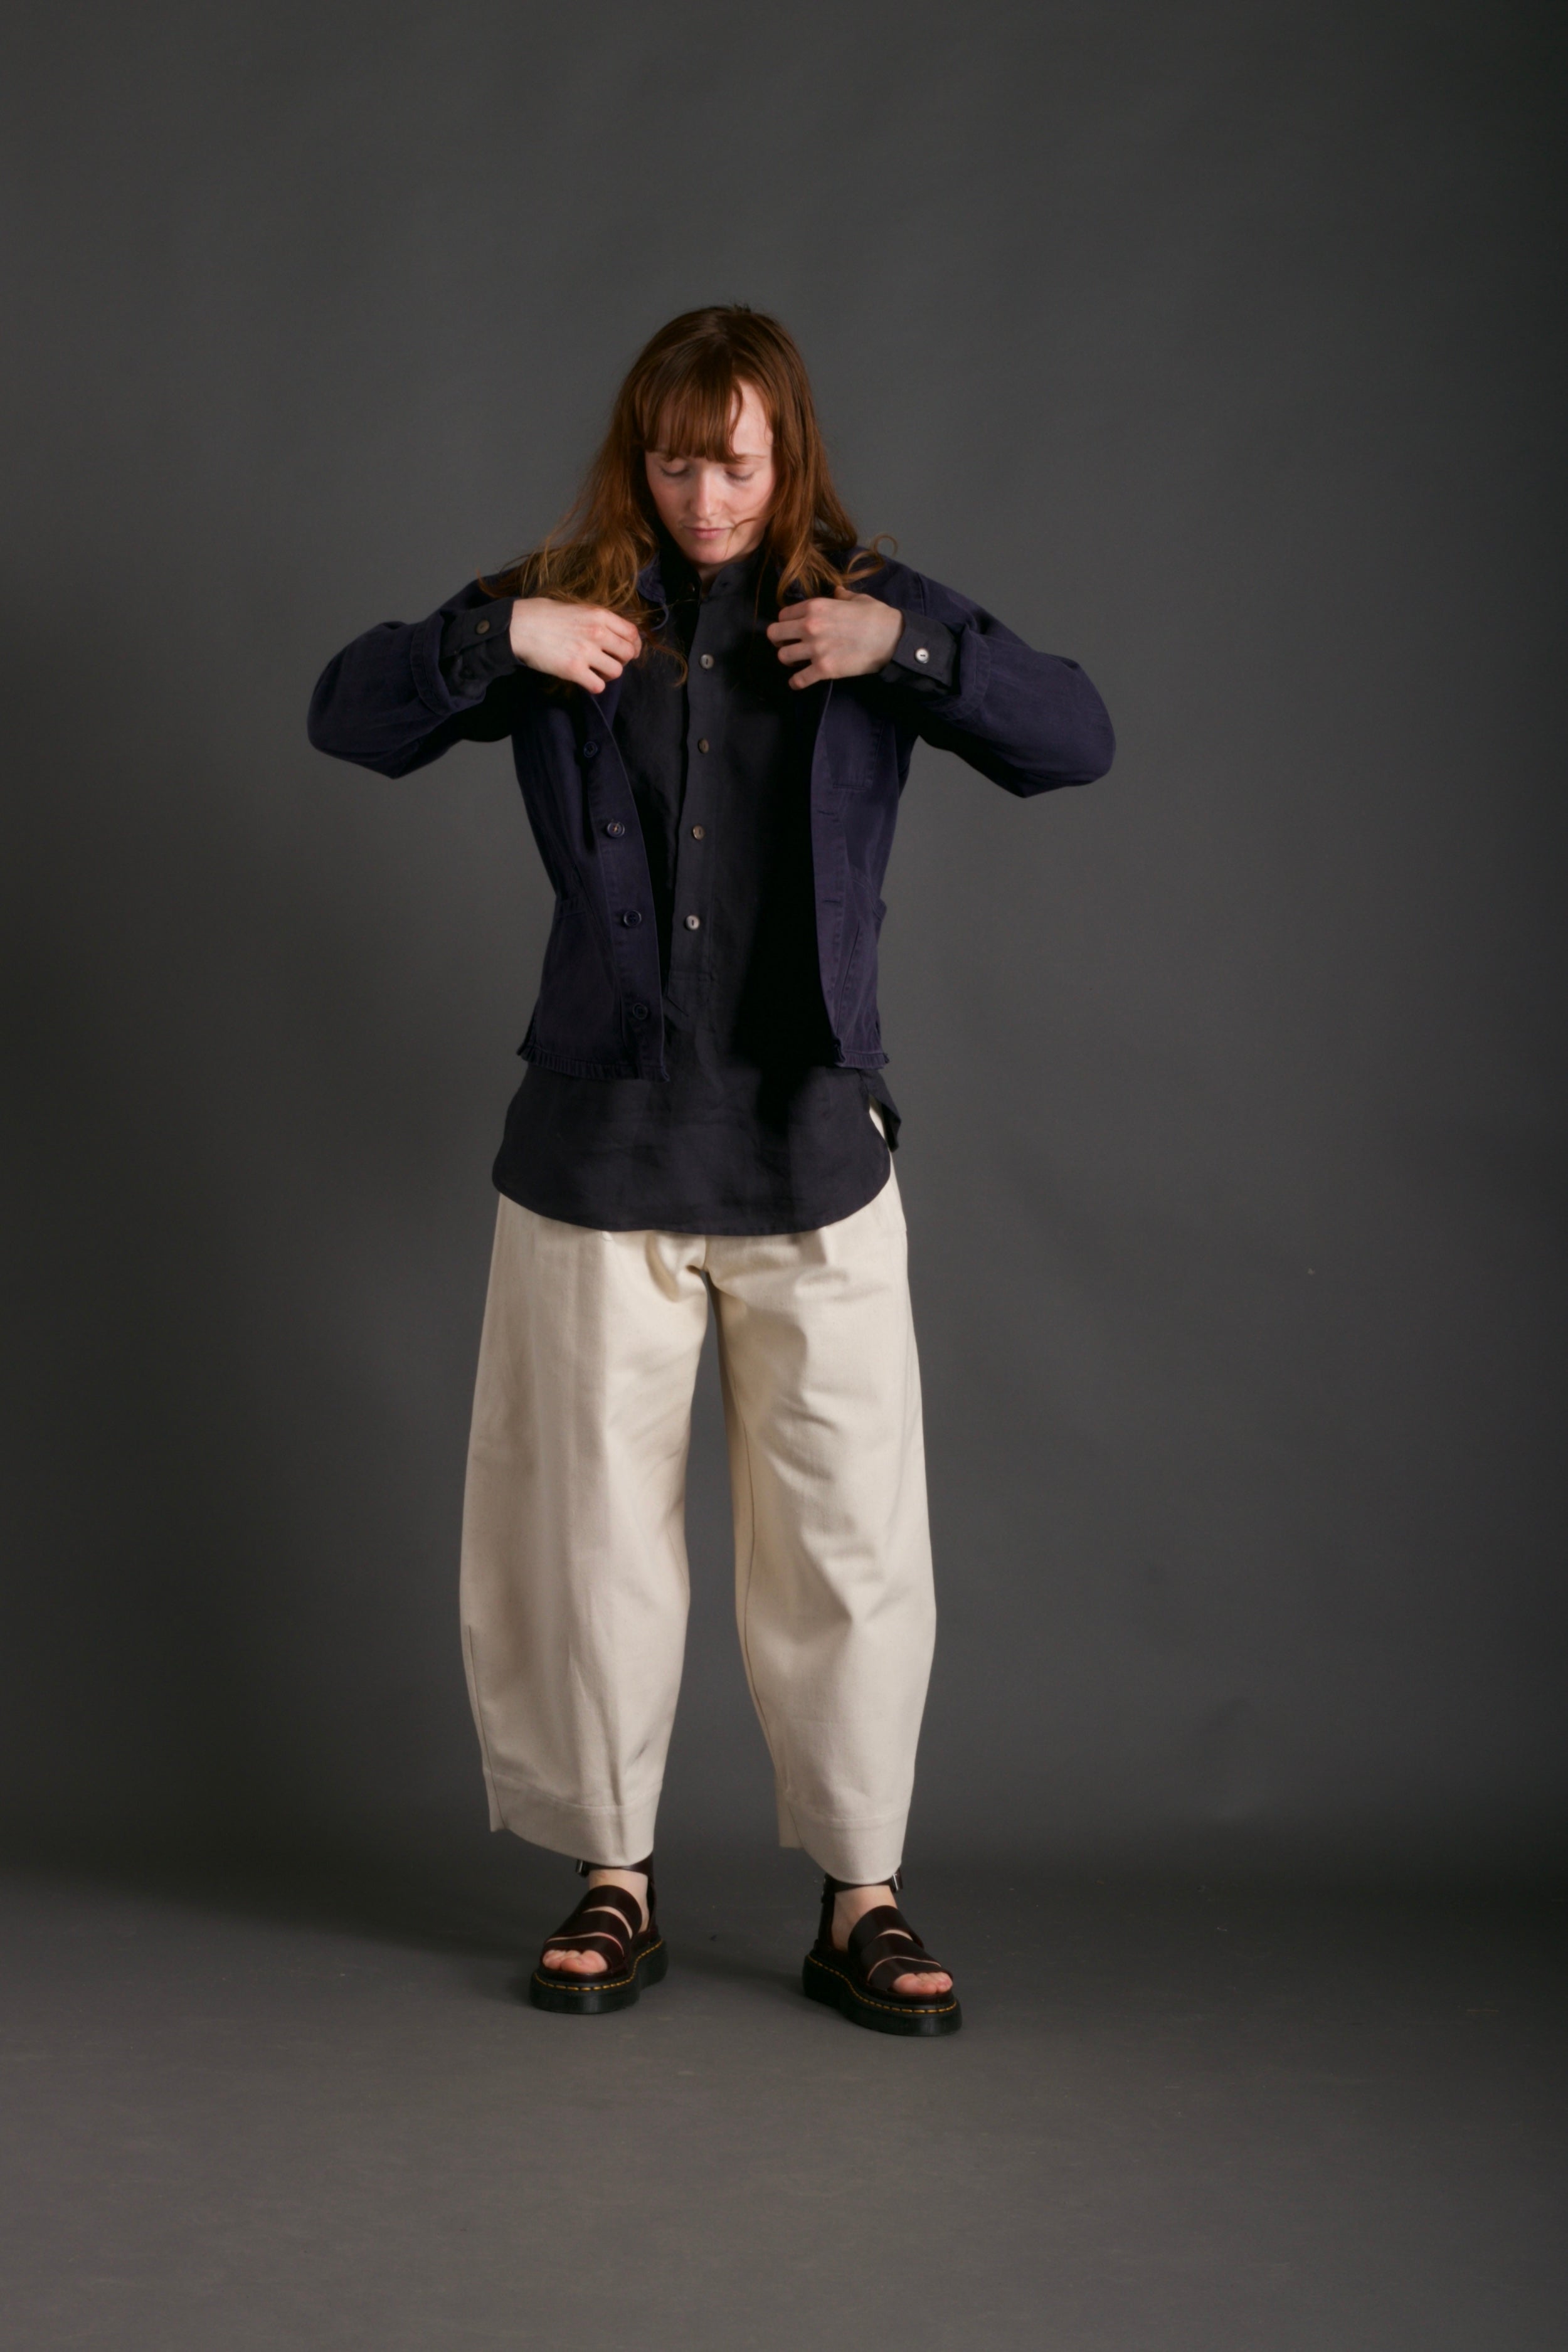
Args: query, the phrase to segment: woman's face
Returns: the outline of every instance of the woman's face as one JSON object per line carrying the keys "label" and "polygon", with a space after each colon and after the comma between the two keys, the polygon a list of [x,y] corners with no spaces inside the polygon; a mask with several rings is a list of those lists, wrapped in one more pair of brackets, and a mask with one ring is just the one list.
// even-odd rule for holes
{"label": "woman's face", "polygon": [[752,384],[742,383],[731,428],[730,456],[722,461],[677,456],[655,448],[645,452],[645,468],[654,505],[665,528],[704,580],[726,564],[754,551],[763,537],[775,488],[772,431],[759,394]]}

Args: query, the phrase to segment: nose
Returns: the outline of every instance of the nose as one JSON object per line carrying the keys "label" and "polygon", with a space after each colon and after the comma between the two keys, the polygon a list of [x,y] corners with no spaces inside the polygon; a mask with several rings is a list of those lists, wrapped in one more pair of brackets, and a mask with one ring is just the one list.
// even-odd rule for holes
{"label": "nose", "polygon": [[717,493],[719,487],[705,471],[698,476],[693,490],[690,512],[694,521],[702,522],[717,518],[720,509]]}

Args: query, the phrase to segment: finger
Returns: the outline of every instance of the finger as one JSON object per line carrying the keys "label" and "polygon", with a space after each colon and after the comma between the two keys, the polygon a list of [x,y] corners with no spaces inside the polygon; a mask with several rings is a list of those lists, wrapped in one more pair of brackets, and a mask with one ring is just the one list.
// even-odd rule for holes
{"label": "finger", "polygon": [[803,627],[792,617],[786,619],[783,618],[769,625],[765,633],[770,641],[779,644],[794,641],[805,634]]}
{"label": "finger", "polygon": [[586,658],[587,667],[606,679],[617,678],[622,675],[625,665],[613,656],[601,649],[595,649]]}
{"label": "finger", "polygon": [[806,643],[791,641],[778,646],[779,660],[786,665],[793,665],[809,661],[813,658],[813,648]]}
{"label": "finger", "polygon": [[826,677],[829,674],[819,666],[814,665],[805,669],[796,671],[788,681],[791,689],[806,688]]}
{"label": "finger", "polygon": [[590,646],[607,645],[628,655],[640,644],[640,635],[625,617],[605,608],[578,608],[577,631],[580,640]]}

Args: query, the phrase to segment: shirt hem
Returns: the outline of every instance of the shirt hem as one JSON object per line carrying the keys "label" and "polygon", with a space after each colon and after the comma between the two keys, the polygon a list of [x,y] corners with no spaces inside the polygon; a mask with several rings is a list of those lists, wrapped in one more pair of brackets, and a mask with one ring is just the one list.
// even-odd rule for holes
{"label": "shirt hem", "polygon": [[682,1234],[745,1237],[781,1237],[813,1231],[841,1222],[871,1203],[886,1187],[891,1172],[891,1154],[884,1143],[884,1165],[878,1181],[864,1194],[843,1204],[828,1203],[828,1213],[797,1213],[791,1217],[780,1211],[759,1211],[749,1216],[718,1211],[695,1218],[636,1215],[589,1217],[559,1201],[553,1202],[528,1186],[508,1180],[499,1164],[491,1173],[496,1191],[532,1214],[587,1230],[608,1232],[658,1231]]}

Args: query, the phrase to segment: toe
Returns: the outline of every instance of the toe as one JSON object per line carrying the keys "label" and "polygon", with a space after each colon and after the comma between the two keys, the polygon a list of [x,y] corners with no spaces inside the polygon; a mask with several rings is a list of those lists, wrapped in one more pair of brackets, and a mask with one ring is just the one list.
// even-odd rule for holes
{"label": "toe", "polygon": [[895,1979],[893,1990],[900,1996],[914,1999],[932,1999],[943,1996],[952,1990],[952,1979],[944,1971],[913,1974],[907,1973]]}
{"label": "toe", "polygon": [[603,1972],[605,1965],[603,1957],[596,1953],[549,1948],[542,1955],[542,1964],[545,1969],[557,1972],[591,1976]]}

